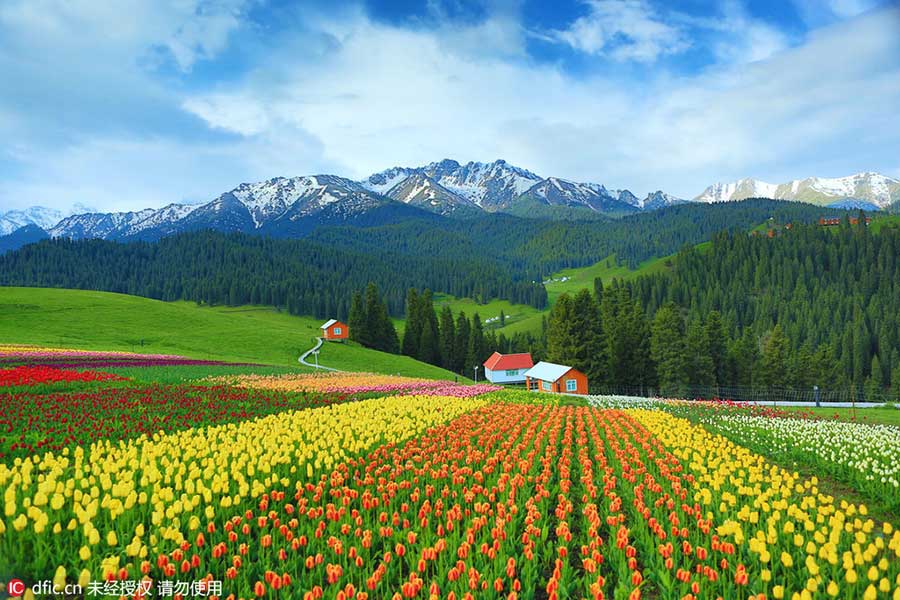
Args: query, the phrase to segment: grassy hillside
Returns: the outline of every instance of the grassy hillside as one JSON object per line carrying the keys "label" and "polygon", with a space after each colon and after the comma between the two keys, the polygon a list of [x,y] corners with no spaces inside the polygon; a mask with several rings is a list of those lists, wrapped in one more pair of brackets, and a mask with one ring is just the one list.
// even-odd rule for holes
{"label": "grassy hillside", "polygon": [[[200,307],[188,302],[170,303],[114,293],[73,290],[0,287],[0,343],[19,343],[101,350],[123,350],[150,353],[173,353],[195,358],[252,362],[295,367],[299,370],[310,370],[297,364],[298,354],[311,347],[321,322],[313,318],[292,316],[268,307]],[[453,373],[407,358],[366,349],[353,344],[327,344],[320,353],[320,364],[344,370],[362,370],[422,377],[454,379]]]}
{"label": "grassy hillside", "polygon": [[[648,260],[643,263],[636,270],[631,270],[624,266],[616,264],[615,256],[612,255],[605,259],[587,267],[566,269],[551,276],[545,284],[548,294],[549,305],[552,307],[558,297],[564,293],[573,294],[584,288],[593,289],[594,279],[600,277],[605,284],[615,278],[628,280],[646,274],[656,273],[671,267],[674,256],[670,256]],[[532,309],[521,318],[513,320],[504,327],[497,330],[507,335],[529,331],[537,334],[540,330],[542,316],[549,315],[549,308],[543,312]],[[707,247],[709,243],[698,245],[698,248]]]}
{"label": "grassy hillside", "polygon": [[884,227],[890,226],[893,227],[900,227],[900,215],[877,215],[873,220],[870,226],[871,230],[877,233]]}

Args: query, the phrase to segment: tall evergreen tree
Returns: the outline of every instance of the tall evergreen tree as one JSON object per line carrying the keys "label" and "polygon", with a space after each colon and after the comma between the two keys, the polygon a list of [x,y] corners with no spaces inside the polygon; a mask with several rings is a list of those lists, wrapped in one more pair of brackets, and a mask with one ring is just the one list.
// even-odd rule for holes
{"label": "tall evergreen tree", "polygon": [[605,374],[606,366],[604,347],[603,332],[601,324],[599,308],[590,290],[582,289],[575,296],[572,303],[572,324],[571,331],[573,336],[574,350],[573,362],[569,364],[587,375],[589,384],[594,382],[599,383]]}
{"label": "tall evergreen tree", "polygon": [[416,357],[419,355],[419,344],[424,326],[422,320],[418,291],[414,288],[410,288],[407,293],[406,308],[406,322],[401,351],[405,356]]}
{"label": "tall evergreen tree", "polygon": [[[466,358],[470,343],[470,323],[464,312],[460,311],[456,324],[456,335],[453,352],[454,360],[454,371],[461,374],[466,375]],[[469,368],[471,371],[471,364]]]}
{"label": "tall evergreen tree", "polygon": [[709,346],[709,339],[705,329],[699,320],[695,320],[688,326],[685,341],[685,346],[687,369],[687,381],[692,385],[707,387],[714,386],[716,382],[715,369]]}
{"label": "tall evergreen tree", "polygon": [[456,330],[452,310],[448,305],[444,305],[441,311],[439,322],[440,326],[441,361],[441,366],[446,369],[452,371],[456,371],[454,346],[455,348]]}
{"label": "tall evergreen tree", "polygon": [[574,303],[569,293],[564,293],[558,298],[556,303],[551,310],[548,320],[547,333],[547,353],[549,361],[560,364],[571,365],[577,360],[576,351],[577,342],[574,329],[575,318],[574,311]]}
{"label": "tall evergreen tree", "polygon": [[651,352],[653,360],[656,365],[657,376],[660,388],[660,393],[667,396],[680,396],[686,392],[687,380],[687,366],[685,358],[685,340],[684,321],[677,308],[672,304],[666,304],[659,309],[655,315],[651,331]]}
{"label": "tall evergreen tree", "polygon": [[421,324],[420,340],[417,346],[417,357],[420,361],[436,365],[441,364],[439,329],[438,321],[433,304],[433,297],[431,291],[427,289],[419,296],[418,314]]}
{"label": "tall evergreen tree", "polygon": [[383,332],[383,326],[380,307],[382,301],[377,286],[374,282],[370,282],[366,288],[364,306],[365,304],[365,324],[364,331],[371,335],[370,346],[376,348],[380,347],[383,344],[379,337]]}
{"label": "tall evergreen tree", "polygon": [[882,393],[883,393],[883,378],[879,359],[877,355],[872,358],[872,371],[866,382],[866,396],[868,401],[879,401]]}
{"label": "tall evergreen tree", "polygon": [[383,299],[378,306],[378,316],[376,320],[378,324],[378,335],[375,347],[380,350],[386,352],[396,354],[400,352],[400,345],[398,335],[391,319],[389,315],[386,302]]}
{"label": "tall evergreen tree", "polygon": [[480,374],[483,360],[487,357],[483,357],[484,351],[484,336],[482,324],[477,311],[473,316],[472,320],[468,346],[466,356],[466,363],[465,368],[475,371],[474,367],[478,366]]}
{"label": "tall evergreen tree", "polygon": [[705,326],[705,332],[709,354],[713,364],[713,371],[716,385],[724,385],[727,381],[727,339],[720,313],[717,311],[713,311],[708,314]]}
{"label": "tall evergreen tree", "polygon": [[763,340],[760,369],[761,373],[761,383],[768,387],[784,387],[787,379],[789,348],[789,343],[779,323],[772,330]]}
{"label": "tall evergreen tree", "polygon": [[604,286],[603,283],[602,278],[598,277],[594,277],[593,283],[594,297],[599,306],[603,299]]}
{"label": "tall evergreen tree", "polygon": [[845,385],[838,361],[835,357],[835,352],[832,344],[827,344],[820,347],[814,354],[812,359],[813,385],[817,385],[823,391],[842,389]]}
{"label": "tall evergreen tree", "polygon": [[349,335],[350,339],[366,346],[371,345],[371,337],[366,329],[367,320],[361,292],[355,291],[352,298],[351,307],[348,320]]}
{"label": "tall evergreen tree", "polygon": [[632,387],[637,386],[643,396],[645,388],[656,384],[656,372],[651,355],[651,334],[650,325],[638,301],[632,301],[630,314],[627,319],[628,325],[628,337],[630,341],[632,371],[627,384]]}

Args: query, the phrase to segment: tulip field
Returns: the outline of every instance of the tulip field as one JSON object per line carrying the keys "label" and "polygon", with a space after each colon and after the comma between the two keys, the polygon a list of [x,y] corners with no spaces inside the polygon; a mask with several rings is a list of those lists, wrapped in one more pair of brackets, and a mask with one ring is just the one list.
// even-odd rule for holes
{"label": "tulip field", "polygon": [[[344,599],[754,599],[785,598],[900,599],[900,523],[871,516],[868,506],[829,493],[824,477],[853,470],[855,491],[875,498],[896,487],[897,429],[761,415],[685,403],[609,398],[584,399],[474,385],[357,373],[255,375],[253,364],[242,374],[206,377],[181,383],[147,383],[114,373],[120,362],[147,369],[191,359],[0,347],[0,592],[13,580],[25,583],[20,595],[34,597],[33,584],[47,580],[84,597],[175,597]],[[822,461],[822,476],[804,477],[783,465],[788,455]]]}

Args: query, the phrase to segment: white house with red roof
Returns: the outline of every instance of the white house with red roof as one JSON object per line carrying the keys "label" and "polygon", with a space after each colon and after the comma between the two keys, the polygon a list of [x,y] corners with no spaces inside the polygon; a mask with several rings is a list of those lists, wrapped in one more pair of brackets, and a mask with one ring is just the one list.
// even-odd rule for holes
{"label": "white house with red roof", "polygon": [[493,383],[525,383],[525,372],[532,368],[534,364],[530,353],[506,354],[501,354],[495,351],[484,363],[485,375],[488,380]]}

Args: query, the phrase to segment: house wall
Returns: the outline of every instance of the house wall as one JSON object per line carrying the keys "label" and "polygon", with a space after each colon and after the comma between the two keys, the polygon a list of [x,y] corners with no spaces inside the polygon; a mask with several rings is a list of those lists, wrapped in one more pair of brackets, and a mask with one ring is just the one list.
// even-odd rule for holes
{"label": "house wall", "polygon": [[[549,393],[572,393],[584,395],[588,394],[588,381],[586,376],[582,373],[574,369],[571,369],[558,380],[554,382],[550,382],[550,388]],[[530,390],[548,392],[545,388],[542,380],[527,378],[526,386]],[[566,381],[571,379],[576,381],[576,390],[568,390]]]}
{"label": "house wall", "polygon": [[507,375],[507,371],[500,369],[495,371],[485,368],[485,375],[488,380],[493,383],[521,383],[525,382],[525,378],[524,373],[529,369],[520,369],[516,370],[516,375]]}
{"label": "house wall", "polygon": [[[343,324],[335,324],[330,327],[324,330],[324,338],[329,340],[340,339],[347,339],[349,334],[348,327]],[[336,335],[335,331],[335,327],[341,329],[341,333]]]}

